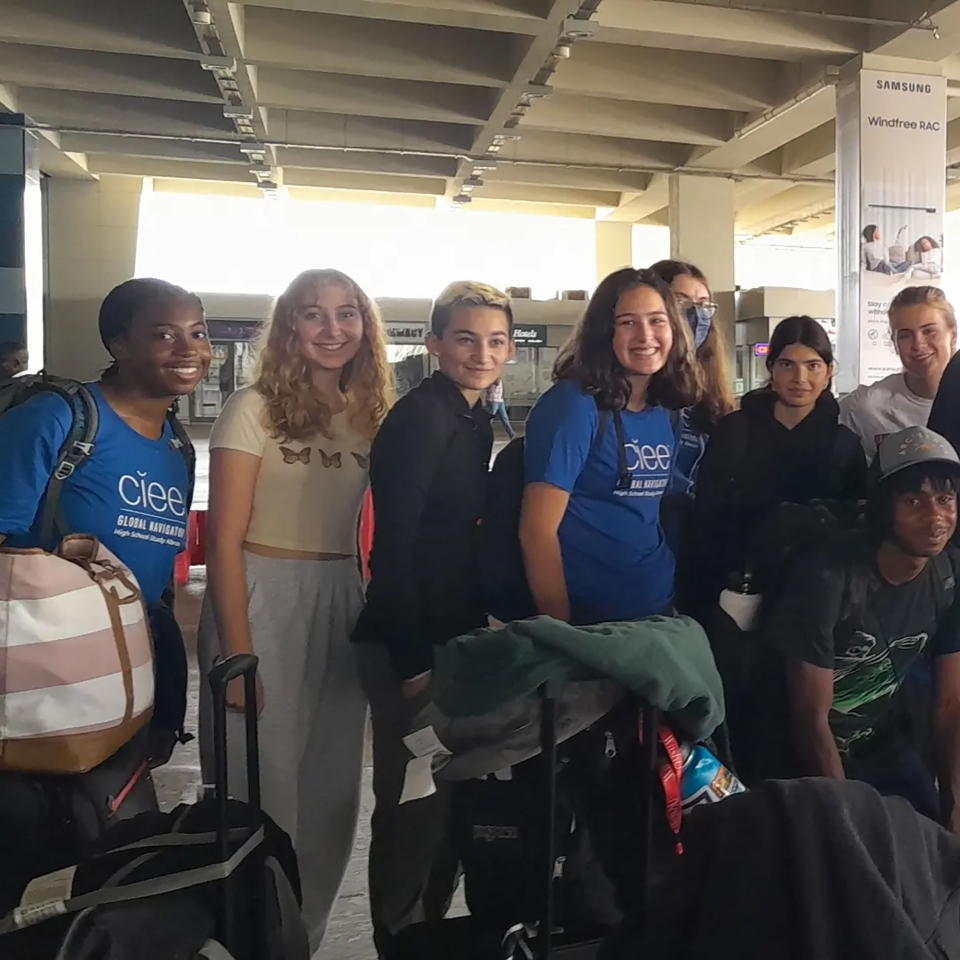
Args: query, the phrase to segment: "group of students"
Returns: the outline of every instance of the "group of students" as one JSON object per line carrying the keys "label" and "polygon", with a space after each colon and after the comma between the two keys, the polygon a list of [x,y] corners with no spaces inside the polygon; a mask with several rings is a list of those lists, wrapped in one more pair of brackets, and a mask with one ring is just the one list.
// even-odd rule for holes
{"label": "group of students", "polygon": [[[837,402],[830,390],[835,360],[826,331],[810,317],[789,317],[773,331],[767,363],[771,382],[736,403],[730,388],[725,349],[708,280],[694,265],[665,260],[648,269],[623,268],[601,281],[555,367],[555,383],[531,410],[522,443],[524,491],[516,534],[533,612],[582,625],[688,613],[712,630],[723,618],[722,592],[739,589],[755,568],[765,521],[783,504],[867,502],[866,525],[801,558],[765,621],[764,635],[783,657],[799,773],[867,779],[882,791],[904,794],[923,813],[960,825],[936,794],[960,788],[960,611],[954,611],[955,571],[947,546],[956,529],[960,462],[951,444],[925,427],[930,411],[956,343],[956,318],[939,289],[909,287],[892,303],[889,321],[905,371]],[[318,947],[352,850],[358,815],[367,708],[372,722],[375,800],[369,860],[370,908],[379,952],[410,922],[444,916],[456,881],[457,864],[446,838],[447,790],[401,806],[410,721],[430,700],[434,649],[455,637],[488,625],[497,556],[483,546],[494,437],[487,402],[502,402],[494,387],[515,351],[511,302],[503,292],[473,281],[450,284],[434,302],[426,341],[437,371],[394,404],[384,331],[375,304],[352,279],[333,269],[300,273],[278,298],[263,333],[257,378],[231,395],[212,431],[207,549],[208,583],[197,643],[203,673],[222,655],[257,654],[263,808],[290,834],[298,853],[310,942]],[[162,602],[178,548],[121,535],[125,476],[147,477],[186,504],[189,478],[169,434],[167,410],[208,374],[211,354],[201,305],[195,295],[159,280],[130,280],[108,295],[100,314],[100,336],[113,361],[93,390],[101,415],[101,434],[91,460],[65,484],[61,507],[67,528],[95,534],[133,570],[149,604]],[[66,404],[44,395],[0,417],[0,531],[14,547],[37,546],[36,520],[65,429]],[[364,587],[357,545],[358,517],[369,485],[375,521],[369,583]],[[904,718],[902,687],[920,691],[909,705],[936,703],[929,743]],[[205,780],[211,779],[211,701],[201,696],[200,737]],[[941,434],[960,442],[955,400],[944,401]],[[173,739],[163,736],[148,748],[153,765],[168,760]],[[243,688],[230,689],[231,723],[242,724]],[[231,736],[231,763],[242,763],[243,736]]]}

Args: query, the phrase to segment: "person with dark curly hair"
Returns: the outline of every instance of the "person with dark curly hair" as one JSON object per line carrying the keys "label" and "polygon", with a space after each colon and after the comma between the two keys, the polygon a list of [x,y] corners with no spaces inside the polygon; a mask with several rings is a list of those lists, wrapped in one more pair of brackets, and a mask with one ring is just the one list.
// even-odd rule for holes
{"label": "person with dark curly hair", "polygon": [[660,501],[670,479],[674,450],[674,424],[670,412],[696,404],[702,396],[702,375],[694,357],[694,344],[689,324],[681,318],[669,287],[652,271],[626,268],[609,275],[597,288],[575,333],[561,353],[554,372],[555,385],[540,398],[527,421],[525,448],[526,485],[519,533],[530,587],[539,612],[576,624],[629,620],[673,610],[674,560],[659,521]]}

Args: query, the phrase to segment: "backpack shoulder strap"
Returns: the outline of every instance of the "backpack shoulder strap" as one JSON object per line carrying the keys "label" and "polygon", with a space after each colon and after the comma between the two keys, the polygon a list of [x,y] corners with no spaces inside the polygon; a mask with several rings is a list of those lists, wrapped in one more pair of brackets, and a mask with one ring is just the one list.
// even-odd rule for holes
{"label": "backpack shoulder strap", "polygon": [[935,577],[934,586],[938,625],[953,605],[956,587],[956,577],[955,558],[952,554],[951,549],[948,548],[933,558]]}
{"label": "backpack shoulder strap", "polygon": [[167,419],[174,436],[174,444],[183,458],[187,469],[188,477],[187,506],[188,511],[192,508],[192,504],[195,486],[196,472],[196,452],[193,444],[176,414],[175,410],[172,406],[167,415]]}
{"label": "backpack shoulder strap", "polygon": [[862,457],[862,444],[858,436],[846,427],[838,423],[834,438],[831,456],[830,470],[831,488],[835,490],[839,489],[842,483],[848,467],[855,457]]}
{"label": "backpack shoulder strap", "polygon": [[70,406],[73,416],[71,426],[58,454],[57,463],[47,485],[40,525],[40,544],[44,549],[53,550],[56,541],[69,533],[60,511],[60,501],[63,485],[86,460],[92,455],[99,426],[99,411],[95,398],[86,386],[79,382],[45,377],[30,390],[30,397],[45,392],[54,393],[62,397]]}

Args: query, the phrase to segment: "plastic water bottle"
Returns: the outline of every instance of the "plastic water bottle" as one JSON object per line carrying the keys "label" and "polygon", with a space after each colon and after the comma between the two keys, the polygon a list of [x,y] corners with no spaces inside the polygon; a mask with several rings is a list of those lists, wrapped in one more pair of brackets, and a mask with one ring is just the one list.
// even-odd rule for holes
{"label": "plastic water bottle", "polygon": [[734,775],[704,745],[696,745],[691,748],[685,743],[682,747],[684,761],[680,789],[682,811],[686,815],[696,806],[707,803],[714,803],[736,794],[743,793],[746,789]]}

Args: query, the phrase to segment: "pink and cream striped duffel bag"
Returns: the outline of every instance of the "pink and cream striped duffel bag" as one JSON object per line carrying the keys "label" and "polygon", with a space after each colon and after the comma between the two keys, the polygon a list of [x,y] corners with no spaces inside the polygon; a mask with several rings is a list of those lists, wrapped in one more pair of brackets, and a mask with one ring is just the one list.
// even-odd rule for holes
{"label": "pink and cream striped duffel bag", "polygon": [[56,552],[0,547],[0,771],[65,774],[86,772],[109,758],[151,719],[154,695],[153,653],[146,611],[139,586],[131,571],[91,535],[66,536]]}

